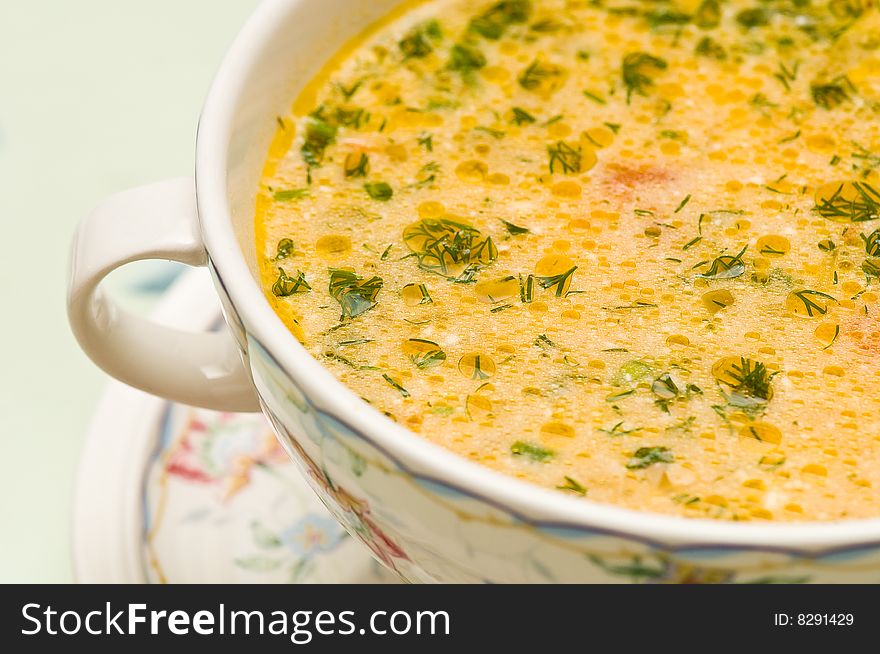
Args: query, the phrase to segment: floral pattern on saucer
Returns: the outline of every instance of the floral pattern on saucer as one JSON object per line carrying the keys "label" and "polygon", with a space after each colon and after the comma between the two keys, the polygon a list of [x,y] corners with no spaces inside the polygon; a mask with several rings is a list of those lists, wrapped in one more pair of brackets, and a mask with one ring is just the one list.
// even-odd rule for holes
{"label": "floral pattern on saucer", "polygon": [[[230,582],[253,583],[379,583],[395,581],[358,541],[350,537],[336,519],[332,518],[283,451],[262,415],[217,413],[168,404],[159,425],[160,437],[144,483],[144,556],[147,577],[154,583]],[[384,546],[370,548],[374,555],[387,552]]]}

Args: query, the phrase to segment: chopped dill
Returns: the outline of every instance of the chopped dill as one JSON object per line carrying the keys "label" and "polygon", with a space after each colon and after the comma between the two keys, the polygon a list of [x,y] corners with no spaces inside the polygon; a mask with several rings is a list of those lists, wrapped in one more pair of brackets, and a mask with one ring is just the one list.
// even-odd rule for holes
{"label": "chopped dill", "polygon": [[810,87],[812,99],[816,105],[826,110],[831,110],[851,99],[846,85],[837,82],[825,83],[819,83],[813,82]]}
{"label": "chopped dill", "polygon": [[511,453],[515,456],[525,456],[535,462],[543,462],[553,457],[555,453],[551,450],[535,444],[524,441],[516,441],[511,446]]}
{"label": "chopped dill", "polygon": [[289,258],[294,253],[295,245],[293,241],[287,237],[279,241],[277,246],[276,255],[273,260],[277,262]]}
{"label": "chopped dill", "polygon": [[412,396],[405,388],[386,373],[383,373],[382,377],[387,383],[400,393],[401,397],[408,398]]}
{"label": "chopped dill", "polygon": [[447,69],[461,73],[463,76],[467,76],[480,69],[486,66],[487,60],[484,54],[478,49],[473,46],[462,43],[458,43],[453,46],[450,52],[450,58],[447,64]]}
{"label": "chopped dill", "polygon": [[588,90],[583,90],[583,95],[589,99],[601,105],[605,105],[607,104],[606,100],[599,95],[595,93]]}
{"label": "chopped dill", "polygon": [[556,83],[563,75],[563,71],[559,66],[543,61],[539,59],[535,59],[521,74],[518,78],[518,82],[523,89],[530,91],[537,91],[546,85]]}
{"label": "chopped dill", "polygon": [[304,141],[300,149],[301,156],[309,168],[314,168],[322,165],[326,149],[335,142],[338,128],[328,123],[314,114],[306,120],[306,128]]}
{"label": "chopped dill", "polygon": [[709,265],[709,269],[702,273],[697,274],[696,277],[704,279],[732,279],[743,275],[745,271],[745,264],[742,258],[748,248],[747,244],[737,255],[722,255],[710,262],[698,264],[693,268]]}
{"label": "chopped dill", "polygon": [[559,490],[565,490],[570,491],[578,495],[585,496],[587,493],[587,489],[580,483],[568,475],[563,477],[565,483],[556,487]]}
{"label": "chopped dill", "polygon": [[646,95],[646,91],[655,83],[650,74],[664,70],[668,67],[668,63],[663,59],[644,52],[634,52],[626,55],[623,60],[622,67],[622,79],[627,92],[627,103],[629,103],[633,94]]}
{"label": "chopped dill", "polygon": [[566,295],[570,286],[572,277],[579,267],[575,266],[565,272],[557,275],[542,277],[536,277],[538,284],[544,289],[550,289],[555,287],[555,297],[562,297]]}
{"label": "chopped dill", "polygon": [[549,169],[551,173],[561,172],[565,174],[580,173],[582,162],[582,151],[580,145],[576,149],[563,141],[559,141],[555,146],[548,146],[549,164]]}
{"label": "chopped dill", "polygon": [[689,193],[681,202],[678,206],[674,211],[673,213],[676,214],[683,210],[687,204],[688,204],[691,199],[691,195]]}
{"label": "chopped dill", "polygon": [[491,6],[488,10],[472,19],[469,24],[469,30],[489,40],[498,40],[503,36],[508,27],[514,24],[521,24],[528,21],[532,12],[531,0],[503,0]]}
{"label": "chopped dill", "polygon": [[501,221],[505,227],[508,233],[513,236],[520,235],[529,234],[531,231],[527,228],[518,226],[505,220],[501,219]]}
{"label": "chopped dill", "polygon": [[345,163],[344,171],[345,177],[349,178],[366,177],[369,167],[369,157],[365,153],[361,153],[356,157],[347,157]]}
{"label": "chopped dill", "polygon": [[311,290],[311,287],[306,280],[303,272],[297,270],[297,277],[288,276],[283,269],[279,267],[279,276],[272,287],[273,294],[277,297],[287,297],[294,294],[301,293],[305,293]]}
{"label": "chopped dill", "polygon": [[364,188],[370,198],[376,201],[385,202],[389,200],[393,197],[393,189],[385,182],[369,182],[364,185]]}
{"label": "chopped dill", "polygon": [[841,183],[835,192],[829,197],[822,198],[816,205],[813,210],[821,216],[836,222],[861,222],[875,220],[880,218],[880,192],[871,185],[865,182],[852,182],[847,184]]}
{"label": "chopped dill", "polygon": [[310,192],[308,188],[302,188],[300,189],[289,189],[274,191],[273,196],[274,200],[280,202],[284,202],[301,199],[309,196]]}
{"label": "chopped dill", "polygon": [[658,463],[672,463],[674,460],[674,454],[666,447],[642,447],[635,451],[632,457],[626,465],[627,469],[643,469]]}
{"label": "chopped dill", "polygon": [[347,318],[355,318],[377,305],[376,299],[383,285],[383,280],[376,275],[366,280],[349,270],[337,269],[330,269],[329,294],[340,304],[342,311],[341,321]]}
{"label": "chopped dill", "polygon": [[516,125],[521,126],[527,124],[532,124],[536,122],[536,118],[532,115],[526,111],[518,107],[514,107],[512,111],[513,113],[513,121]]}

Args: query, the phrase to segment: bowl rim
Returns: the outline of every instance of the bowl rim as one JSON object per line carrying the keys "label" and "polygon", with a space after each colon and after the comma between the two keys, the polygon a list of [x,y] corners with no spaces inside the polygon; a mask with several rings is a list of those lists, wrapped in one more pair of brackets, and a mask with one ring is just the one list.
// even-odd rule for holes
{"label": "bowl rim", "polygon": [[263,0],[248,19],[227,52],[211,86],[200,117],[196,145],[196,195],[202,234],[217,281],[223,286],[244,325],[246,333],[264,348],[285,372],[325,414],[340,419],[364,439],[413,474],[438,482],[506,511],[528,523],[541,526],[599,531],[674,549],[713,547],[763,550],[797,555],[815,555],[823,550],[852,549],[880,545],[880,518],[820,522],[746,523],[682,517],[641,511],[569,496],[496,472],[432,443],[384,416],[341,383],[306,350],[278,318],[250,271],[234,232],[227,185],[228,146],[233,127],[234,99],[241,95],[248,77],[253,74],[263,47],[287,23],[286,16],[297,6],[310,0]]}

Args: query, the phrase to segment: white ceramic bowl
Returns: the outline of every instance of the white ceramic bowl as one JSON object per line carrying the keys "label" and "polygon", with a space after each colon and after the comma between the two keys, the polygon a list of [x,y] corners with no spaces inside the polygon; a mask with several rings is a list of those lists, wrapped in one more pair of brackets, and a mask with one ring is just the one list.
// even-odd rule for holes
{"label": "white ceramic bowl", "polygon": [[[221,67],[204,108],[198,133],[196,177],[165,182],[114,195],[83,221],[75,241],[68,309],[73,330],[85,351],[110,374],[134,386],[185,403],[228,410],[264,410],[284,446],[305,473],[313,489],[348,530],[363,541],[379,560],[408,580],[456,582],[603,581],[747,582],[752,581],[880,582],[880,520],[793,524],[738,524],[646,514],[574,498],[500,475],[431,444],[382,416],[345,387],[305,351],[275,315],[258,285],[253,232],[255,193],[278,115],[286,115],[299,89],[341,45],[398,3],[393,0],[266,0],[244,27]],[[228,334],[179,333],[126,314],[101,294],[99,283],[106,274],[129,261],[161,257],[211,268],[229,327]]]}

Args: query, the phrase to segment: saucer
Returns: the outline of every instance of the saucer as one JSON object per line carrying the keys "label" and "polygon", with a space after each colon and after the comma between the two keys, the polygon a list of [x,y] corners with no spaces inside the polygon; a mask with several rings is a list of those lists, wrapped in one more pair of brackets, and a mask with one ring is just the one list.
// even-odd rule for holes
{"label": "saucer", "polygon": [[[322,505],[284,453],[261,414],[218,413],[168,402],[112,381],[93,415],[79,467],[74,506],[74,563],[77,580],[86,583],[393,583],[398,579],[373,560],[366,547],[351,538]],[[221,326],[222,319],[210,277],[205,270],[188,270],[167,290],[153,315],[157,322],[195,332]]]}

